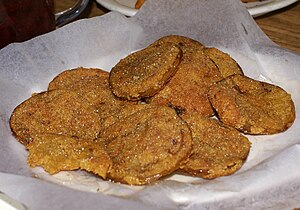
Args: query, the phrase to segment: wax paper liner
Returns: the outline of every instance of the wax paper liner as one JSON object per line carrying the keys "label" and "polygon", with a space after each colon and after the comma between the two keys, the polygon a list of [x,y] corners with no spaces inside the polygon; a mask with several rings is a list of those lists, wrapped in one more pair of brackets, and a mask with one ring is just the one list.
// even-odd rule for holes
{"label": "wax paper liner", "polygon": [[[0,136],[0,191],[23,203],[30,209],[159,209],[292,209],[300,206],[300,124],[298,115],[300,102],[300,58],[298,54],[282,48],[270,41],[260,29],[239,0],[203,0],[199,1],[187,0],[152,0],[146,2],[136,16],[129,18],[115,12],[98,17],[74,22],[47,34],[35,38],[27,42],[11,44],[0,51],[0,109],[1,113]],[[172,34],[183,35],[197,40],[208,46],[216,47],[230,54],[240,64],[246,76],[278,85],[291,94],[296,108],[296,120],[290,129],[280,134],[261,136],[246,136],[252,141],[252,147],[246,163],[238,172],[230,176],[209,180],[177,175],[169,177],[149,186],[135,187],[104,181],[100,178],[82,171],[64,172],[51,176],[39,168],[31,169],[26,165],[27,151],[11,134],[8,122],[12,111],[20,103],[30,97],[32,93],[45,90],[53,77],[64,70],[80,66],[101,68],[108,71],[123,57],[130,53],[146,46],[162,36]]]}

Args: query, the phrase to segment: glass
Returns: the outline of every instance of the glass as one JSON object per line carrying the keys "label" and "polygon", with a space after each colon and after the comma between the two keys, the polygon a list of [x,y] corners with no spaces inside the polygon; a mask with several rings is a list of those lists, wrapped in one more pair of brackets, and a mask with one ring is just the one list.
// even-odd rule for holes
{"label": "glass", "polygon": [[0,49],[13,42],[21,42],[27,40],[31,38],[48,32],[53,30],[57,27],[61,26],[69,22],[74,19],[85,9],[88,4],[89,0],[79,0],[75,6],[71,8],[56,14],[54,12],[54,4],[53,0],[0,0]]}

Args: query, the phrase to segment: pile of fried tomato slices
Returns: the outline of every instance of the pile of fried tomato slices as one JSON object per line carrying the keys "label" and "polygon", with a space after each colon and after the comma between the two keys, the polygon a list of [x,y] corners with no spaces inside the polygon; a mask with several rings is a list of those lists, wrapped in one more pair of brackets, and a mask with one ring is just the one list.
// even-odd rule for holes
{"label": "pile of fried tomato slices", "polygon": [[28,164],[32,167],[41,166],[46,172],[53,174],[66,170],[84,170],[97,175],[103,179],[133,185],[143,185],[148,184],[168,175],[179,174],[211,179],[232,174],[241,168],[249,155],[251,143],[244,134],[251,135],[268,135],[285,131],[293,124],[295,117],[295,107],[290,95],[284,90],[276,85],[255,80],[246,76],[236,61],[224,52],[215,48],[209,48],[197,41],[184,36],[170,35],[161,38],[143,49],[133,53],[120,60],[109,72],[105,70],[79,67],[75,69],[63,71],[50,82],[46,91],[34,94],[15,108],[9,121],[13,136],[28,149]]}

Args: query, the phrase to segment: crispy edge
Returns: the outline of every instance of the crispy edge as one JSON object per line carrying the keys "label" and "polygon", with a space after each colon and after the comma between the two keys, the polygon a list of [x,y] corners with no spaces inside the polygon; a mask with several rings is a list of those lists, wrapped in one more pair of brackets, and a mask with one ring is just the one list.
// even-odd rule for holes
{"label": "crispy edge", "polygon": [[[46,118],[49,117],[49,112],[53,113],[57,111],[46,107],[51,102],[53,97],[57,100],[59,96],[67,94],[67,97],[72,96],[68,101],[72,100],[77,106],[82,105],[89,109],[87,111],[91,113],[89,116],[93,118],[91,122],[89,122],[91,126],[89,127],[86,125],[83,127],[87,130],[93,129],[93,138],[97,137],[100,127],[100,123],[99,118],[95,110],[83,99],[78,96],[75,92],[67,90],[52,90],[50,91],[46,91],[39,93],[35,94],[31,97],[20,104],[14,109],[10,117],[10,121],[9,122],[12,133],[17,139],[21,143],[26,146],[32,140],[33,136],[39,133],[44,132],[53,132],[51,131],[47,131],[46,127],[51,122]],[[37,128],[32,128],[32,123],[40,124],[46,129],[42,131],[38,131]],[[35,119],[33,123],[32,115],[36,114],[38,110],[39,115],[43,115],[38,119]],[[38,106],[37,102],[42,105],[44,105],[45,112],[42,114],[41,110],[42,106]],[[66,127],[62,127],[61,124],[53,127],[61,128],[61,132]],[[62,98],[58,102],[66,103],[66,99]],[[76,117],[74,112],[72,119],[67,117],[67,120],[76,120],[73,117]],[[68,104],[69,106],[74,107],[72,104]],[[79,115],[83,117],[88,115]],[[83,131],[82,129],[79,131]]]}
{"label": "crispy edge", "polygon": [[48,90],[59,89],[67,89],[75,83],[79,81],[84,79],[84,77],[91,76],[97,76],[102,78],[108,80],[109,72],[96,68],[90,68],[78,67],[78,68],[67,70],[64,71],[55,76],[50,82],[48,86]]}
{"label": "crispy edge", "polygon": [[[217,83],[216,85],[212,86],[209,92],[209,98],[218,115],[219,119],[225,124],[234,127],[242,132],[250,134],[273,134],[285,131],[292,125],[295,119],[295,107],[291,97],[285,90],[275,85],[264,82],[258,81],[242,75],[232,75]],[[275,101],[274,98],[274,93],[275,95]]]}
{"label": "crispy edge", "polygon": [[166,85],[159,93],[148,99],[149,104],[150,103],[169,106],[177,110],[178,114],[182,115],[187,114],[191,112],[197,111],[199,115],[206,116],[208,117],[214,115],[214,111],[208,99],[207,94],[210,86],[214,84],[214,83],[223,79],[219,71],[216,66],[203,52],[203,49],[196,48],[186,49],[181,62],[176,73]]}
{"label": "crispy edge", "polygon": [[[123,118],[118,121],[119,124],[115,124],[109,127],[110,131],[107,131],[109,138],[107,146],[109,155],[111,156],[114,165],[109,175],[110,178],[115,181],[132,185],[142,185],[150,183],[177,170],[190,154],[192,143],[190,131],[185,122],[180,119],[176,114],[175,111],[167,107],[144,105],[149,108],[143,109]],[[166,126],[171,127],[175,133],[180,135],[180,139],[174,136],[173,137],[163,138],[166,135],[170,135],[166,131]],[[157,150],[162,148],[164,151],[164,155]],[[129,121],[131,122],[129,128],[125,128]],[[165,122],[159,122],[158,119],[163,120]],[[166,144],[170,146],[169,148],[165,148]],[[156,137],[156,142],[152,138]],[[159,134],[160,129],[163,133]],[[131,162],[135,165],[130,166]],[[177,125],[173,125],[176,121]],[[123,154],[119,154],[121,150]],[[136,170],[137,164],[138,166],[138,170]],[[177,131],[174,130],[177,126]],[[107,136],[103,138],[107,139]]]}
{"label": "crispy edge", "polygon": [[235,60],[228,54],[216,48],[206,48],[204,51],[205,54],[215,63],[218,68],[220,72],[224,79],[225,78],[235,74],[239,74],[244,75],[244,74],[241,68]]}
{"label": "crispy edge", "polygon": [[57,173],[61,171],[81,169],[98,175],[105,179],[112,166],[112,162],[110,158],[105,150],[99,142],[93,140],[83,139],[76,139],[70,136],[47,134],[41,134],[36,136],[35,135],[35,140],[30,142],[27,148],[29,152],[27,162],[31,168],[32,167],[41,166],[46,171],[51,174]]}
{"label": "crispy edge", "polygon": [[183,118],[190,127],[192,133],[193,145],[192,154],[189,158],[186,164],[184,164],[178,172],[207,179],[213,179],[222,176],[231,175],[241,168],[243,164],[246,160],[251,148],[251,142],[239,132],[233,128],[225,125],[215,119],[203,117],[196,115],[183,116]]}
{"label": "crispy edge", "polygon": [[118,97],[130,100],[137,100],[155,95],[156,93],[160,91],[177,71],[177,67],[181,60],[182,52],[178,46],[170,43],[163,43],[156,45],[147,47],[142,50],[135,52],[120,60],[111,70],[109,78],[109,82],[112,92]]}

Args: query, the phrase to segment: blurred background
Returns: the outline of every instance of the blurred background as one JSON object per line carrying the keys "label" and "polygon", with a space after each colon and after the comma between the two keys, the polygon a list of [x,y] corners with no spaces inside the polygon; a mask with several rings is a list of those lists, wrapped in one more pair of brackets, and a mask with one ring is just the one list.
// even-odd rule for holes
{"label": "blurred background", "polygon": [[[272,40],[279,45],[283,47],[300,53],[300,5],[299,1],[286,7],[266,14],[255,18],[256,22],[260,27],[267,35]],[[105,8],[98,3],[94,0],[91,0],[88,6],[85,10],[77,19],[94,17],[102,15],[110,11]],[[76,0],[60,0],[55,2],[55,11],[57,12],[65,9],[72,6],[76,3]]]}

